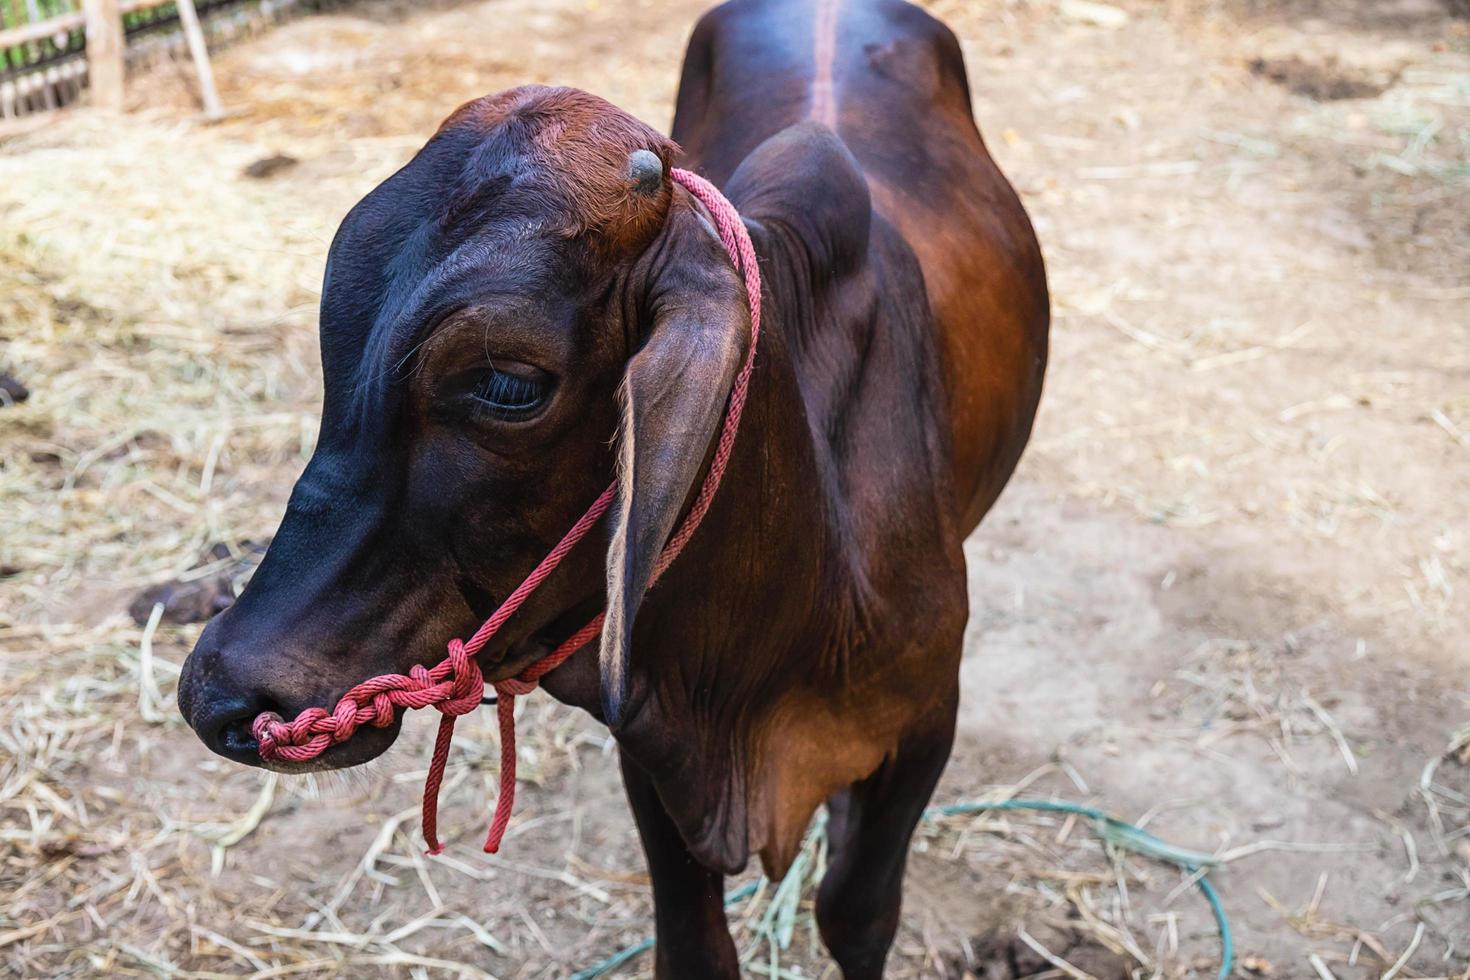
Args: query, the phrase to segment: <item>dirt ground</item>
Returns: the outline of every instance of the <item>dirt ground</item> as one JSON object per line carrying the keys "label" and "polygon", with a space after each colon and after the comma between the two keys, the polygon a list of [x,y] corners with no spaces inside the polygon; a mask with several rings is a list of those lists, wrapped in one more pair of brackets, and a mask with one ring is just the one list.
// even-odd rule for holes
{"label": "dirt ground", "polygon": [[[1016,479],[969,544],[973,608],[959,738],[936,803],[1018,794],[1086,802],[1226,863],[1212,873],[1235,931],[1238,977],[1470,977],[1470,750],[1470,653],[1470,26],[1431,0],[1131,0],[1111,14],[1073,3],[939,0],[927,5],[962,36],[982,132],[1035,218],[1054,286],[1053,358],[1038,428]],[[211,757],[175,715],[172,685],[198,625],[140,627],[125,612],[142,588],[192,569],[212,547],[267,539],[312,443],[319,398],[314,312],[327,242],[346,208],[404,161],[460,101],[523,81],[577,84],[666,126],[684,39],[701,6],[691,0],[494,0],[459,4],[366,4],[286,23],[219,53],[214,64],[230,118],[201,124],[185,67],[159,66],[136,80],[126,118],[75,111],[0,138],[0,365],[32,390],[0,419],[0,975],[571,975],[651,933],[647,883],[606,732],[541,695],[524,705],[521,796],[503,857],[478,853],[499,751],[489,715],[462,723],[444,796],[445,857],[422,859],[416,807],[434,719],[413,717],[395,749],[364,772],[309,782],[270,778]],[[1176,868],[1103,847],[1083,822],[996,812],[925,822],[916,840],[890,977],[1214,976],[1220,943],[1201,895]],[[788,889],[766,886],[731,911],[751,976],[833,976],[810,923],[810,881],[823,860],[816,834]],[[222,551],[194,579],[236,567]],[[646,955],[614,975],[648,976]]]}

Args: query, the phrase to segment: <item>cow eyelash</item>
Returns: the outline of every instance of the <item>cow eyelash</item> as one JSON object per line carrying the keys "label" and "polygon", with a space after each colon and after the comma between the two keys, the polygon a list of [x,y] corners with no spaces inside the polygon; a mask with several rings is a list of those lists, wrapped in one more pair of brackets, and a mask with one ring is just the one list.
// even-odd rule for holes
{"label": "cow eyelash", "polygon": [[474,394],[478,414],[499,419],[515,419],[529,414],[541,405],[545,398],[549,386],[544,378],[524,376],[503,371],[492,366],[475,387]]}

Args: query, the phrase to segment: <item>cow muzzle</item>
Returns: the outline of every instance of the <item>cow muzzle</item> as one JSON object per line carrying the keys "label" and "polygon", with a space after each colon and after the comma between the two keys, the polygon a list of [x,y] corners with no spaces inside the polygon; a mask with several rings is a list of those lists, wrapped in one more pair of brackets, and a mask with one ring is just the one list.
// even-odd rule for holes
{"label": "cow muzzle", "polygon": [[400,729],[401,713],[386,728],[365,727],[350,743],[337,744],[310,761],[263,760],[251,725],[262,712],[274,712],[290,719],[312,705],[336,703],[337,696],[318,682],[324,672],[311,666],[309,657],[287,647],[270,646],[248,639],[231,637],[229,610],[209,623],[183,667],[178,690],[179,711],[208,749],[232,761],[275,771],[297,773],[343,768],[362,764],[382,754],[395,740]]}

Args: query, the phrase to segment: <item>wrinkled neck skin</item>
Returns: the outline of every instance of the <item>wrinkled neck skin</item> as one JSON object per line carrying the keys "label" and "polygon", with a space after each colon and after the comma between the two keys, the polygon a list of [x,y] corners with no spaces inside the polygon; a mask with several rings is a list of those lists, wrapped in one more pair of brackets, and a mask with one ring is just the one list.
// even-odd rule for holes
{"label": "wrinkled neck skin", "polygon": [[[863,518],[860,482],[846,475],[881,467],[895,472],[883,481],[908,497],[933,541],[961,539],[940,527],[948,510],[948,470],[924,392],[933,361],[922,346],[903,355],[914,363],[912,388],[879,391],[866,366],[917,336],[881,299],[918,268],[891,257],[896,236],[870,242],[867,186],[831,135],[798,127],[757,150],[728,181],[725,192],[742,212],[762,261],[763,321],[751,391],[728,471],[703,524],[664,578],[647,594],[634,622],[628,710],[614,733],[622,751],[648,773],[691,852],[710,868],[733,874],[757,851],[769,875],[780,876],[795,856],[811,813],[830,793],[873,770],[888,750],[902,715],[924,701],[925,693],[898,689],[872,651],[903,650],[905,639],[876,634],[905,628],[903,617],[881,615],[880,583],[892,570],[865,568],[884,532]],[[556,698],[599,715],[596,652],[589,649],[546,677],[542,685]],[[870,455],[860,436],[877,412],[906,436],[903,470]],[[805,161],[827,197],[819,206],[791,169],[796,158]],[[957,547],[936,561],[962,564]],[[832,179],[848,169],[850,181]]]}
{"label": "wrinkled neck skin", "polygon": [[[852,624],[851,573],[839,559],[830,500],[812,490],[822,484],[784,331],[782,303],[769,301],[775,290],[791,287],[790,277],[770,272],[770,235],[759,226],[749,226],[762,262],[768,299],[749,397],[727,472],[707,516],[679,558],[645,597],[634,624],[628,707],[623,722],[614,732],[620,746],[660,785],[681,789],[661,794],[695,853],[712,857],[729,872],[745,864],[750,770],[759,763],[753,738],[782,695],[798,684],[817,683],[832,670]],[[542,680],[554,697],[600,716],[597,653],[589,648]]]}

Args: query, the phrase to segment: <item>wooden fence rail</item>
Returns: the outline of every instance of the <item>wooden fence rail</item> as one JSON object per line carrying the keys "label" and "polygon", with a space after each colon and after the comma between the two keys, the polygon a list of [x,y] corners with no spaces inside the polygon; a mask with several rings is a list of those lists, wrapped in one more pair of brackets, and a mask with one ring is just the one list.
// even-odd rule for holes
{"label": "wooden fence rail", "polygon": [[[62,12],[38,20],[39,6],[32,0],[27,0],[26,9],[30,23],[6,27],[0,19],[0,53],[48,42],[64,50],[72,32],[81,31],[85,41],[86,76],[92,102],[102,108],[118,111],[124,107],[127,32],[124,28],[124,17],[169,4],[174,5],[199,81],[201,97],[206,116],[216,119],[223,114],[194,0],[80,0],[81,9]],[[4,92],[0,93],[0,108],[11,109]],[[57,74],[55,69],[40,68],[48,77]]]}
{"label": "wooden fence rail", "polygon": [[78,12],[63,14],[25,25],[0,30],[0,49],[14,47],[49,39],[57,35],[69,33],[84,26],[84,13]]}
{"label": "wooden fence rail", "polygon": [[[46,40],[84,27],[85,15],[82,9],[58,14],[22,25],[0,29],[0,49],[8,48]],[[168,4],[176,0],[119,0],[114,4],[118,17]]]}

